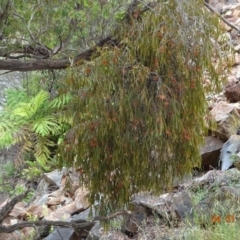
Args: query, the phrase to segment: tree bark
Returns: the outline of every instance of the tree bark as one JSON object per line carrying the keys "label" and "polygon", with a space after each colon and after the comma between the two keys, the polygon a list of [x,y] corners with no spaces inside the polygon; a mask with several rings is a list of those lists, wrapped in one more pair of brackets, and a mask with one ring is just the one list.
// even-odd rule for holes
{"label": "tree bark", "polygon": [[86,60],[90,60],[100,55],[96,52],[99,47],[107,46],[105,45],[112,46],[118,46],[119,42],[115,39],[110,36],[109,36],[99,42],[96,46],[85,51],[77,55],[73,58],[69,58],[53,60],[54,59],[40,59],[23,61],[21,60],[1,60],[0,58],[0,70],[21,71],[26,72],[28,71],[45,70],[64,69],[69,67],[73,67],[77,65],[81,64],[81,61]]}

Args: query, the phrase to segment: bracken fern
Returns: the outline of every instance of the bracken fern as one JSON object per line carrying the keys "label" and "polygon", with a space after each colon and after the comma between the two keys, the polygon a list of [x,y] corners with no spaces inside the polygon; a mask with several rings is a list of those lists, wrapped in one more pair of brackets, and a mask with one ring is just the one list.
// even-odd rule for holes
{"label": "bracken fern", "polygon": [[[8,90],[6,96],[6,105],[0,115],[1,119],[0,124],[0,148],[7,147],[13,144],[18,144],[20,147],[17,155],[13,160],[15,164],[22,164],[26,160],[31,169],[25,170],[25,175],[30,174],[33,167],[37,168],[35,172],[40,173],[42,170],[49,171],[48,163],[52,158],[54,154],[50,151],[56,147],[56,139],[63,134],[70,122],[69,118],[62,118],[61,111],[71,98],[69,94],[59,96],[52,100],[51,100],[48,92],[44,91],[41,91],[35,96],[29,98],[24,90]],[[23,159],[28,158],[30,159]]]}

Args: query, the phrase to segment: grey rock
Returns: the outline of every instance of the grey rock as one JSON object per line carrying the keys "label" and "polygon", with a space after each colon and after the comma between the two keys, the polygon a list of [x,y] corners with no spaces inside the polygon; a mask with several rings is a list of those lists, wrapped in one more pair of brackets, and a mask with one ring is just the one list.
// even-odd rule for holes
{"label": "grey rock", "polygon": [[83,221],[89,221],[90,209],[89,208],[84,211],[80,213],[73,215],[72,219],[74,220]]}
{"label": "grey rock", "polygon": [[123,218],[122,231],[132,236],[136,235],[138,231],[139,228],[146,218],[147,216],[145,209],[145,208],[142,207],[138,205],[133,205],[133,209],[134,208],[131,214],[127,215],[124,215]]}
{"label": "grey rock", "polygon": [[48,200],[48,194],[45,194],[33,202],[34,205],[39,206],[46,205]]}
{"label": "grey rock", "polygon": [[72,228],[61,227],[57,227],[52,233],[42,240],[58,240],[62,239],[67,240],[77,240],[79,239],[77,235]]}
{"label": "grey rock", "polygon": [[[225,88],[225,90],[224,94],[229,102],[234,103],[234,102],[238,102],[240,99],[240,83],[238,82],[232,81],[232,82],[228,84]],[[238,68],[236,75],[236,79],[240,80],[240,68]]]}
{"label": "grey rock", "polygon": [[87,240],[99,240],[100,238],[100,232],[101,226],[99,221],[96,221],[94,226],[93,227],[89,232],[87,238]]}
{"label": "grey rock", "polygon": [[36,190],[36,194],[41,196],[42,195],[43,195],[48,192],[48,188],[49,184],[46,180],[45,182],[45,179],[41,179],[38,185]]}
{"label": "grey rock", "polygon": [[173,219],[176,218],[180,220],[184,220],[187,217],[191,216],[192,212],[192,202],[191,198],[187,192],[183,192],[179,194],[175,196],[174,196],[172,205],[171,206],[171,215]]}
{"label": "grey rock", "polygon": [[184,176],[180,177],[174,177],[173,182],[173,187],[177,187],[182,185],[187,182],[191,181],[193,177],[192,174],[193,173],[186,173]]}
{"label": "grey rock", "polygon": [[43,174],[43,178],[49,185],[57,187],[61,187],[60,186],[62,178],[66,173],[65,169],[61,170],[55,170],[51,172],[47,173],[45,173]]}
{"label": "grey rock", "polygon": [[220,154],[220,150],[222,149],[224,141],[217,139],[218,138],[211,136],[209,136],[205,138],[205,144],[201,149],[200,151],[202,160],[202,166],[211,166],[215,168],[218,166],[219,158]]}
{"label": "grey rock", "polygon": [[192,183],[189,183],[191,184],[185,187],[188,189],[194,191],[200,188],[206,188],[210,191],[208,192],[213,192],[223,186],[233,185],[236,187],[240,188],[240,172],[235,168],[233,168],[226,171],[212,170],[207,172],[207,173],[200,177],[194,179]]}
{"label": "grey rock", "polygon": [[[240,52],[240,44],[238,44],[238,45],[234,47],[234,49],[236,52]],[[239,74],[236,74],[236,77],[239,76],[238,80],[240,78],[240,69],[238,69],[239,73]]]}
{"label": "grey rock", "polygon": [[223,148],[222,147],[220,158],[221,170],[225,171],[226,170],[234,164],[235,157],[236,158],[240,157],[240,135],[232,135],[226,143],[224,143]]}
{"label": "grey rock", "polygon": [[[73,221],[77,221],[79,224],[79,222],[84,223],[90,223],[87,227],[83,229],[79,229],[78,231],[78,235],[82,235],[81,236],[86,238],[88,235],[88,234],[95,224],[92,222],[91,222],[89,217],[90,213],[90,209],[88,207],[88,209],[78,214],[75,214],[72,218]],[[93,214],[94,216],[94,212],[93,210]]]}

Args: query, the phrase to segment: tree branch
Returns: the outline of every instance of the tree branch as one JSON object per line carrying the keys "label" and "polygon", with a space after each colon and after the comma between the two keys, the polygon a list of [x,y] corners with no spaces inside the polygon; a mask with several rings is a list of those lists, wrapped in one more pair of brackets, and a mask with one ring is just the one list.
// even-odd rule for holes
{"label": "tree branch", "polygon": [[93,222],[84,222],[78,223],[74,221],[70,222],[62,221],[52,221],[42,220],[40,221],[30,221],[17,223],[10,226],[6,226],[0,225],[0,232],[9,233],[10,233],[16,230],[22,229],[26,227],[45,226],[56,226],[67,227],[71,227],[74,229],[83,229],[95,226]]}
{"label": "tree branch", "polygon": [[[0,211],[0,224],[4,219],[6,217],[16,204],[17,203],[21,201],[25,198],[26,198],[28,194],[31,190],[30,189],[26,191],[26,192],[15,197],[4,206]],[[0,231],[1,233],[1,229]]]}
{"label": "tree branch", "polygon": [[21,229],[26,227],[45,226],[56,226],[67,227],[71,227],[75,230],[90,228],[94,226],[94,222],[98,220],[101,221],[108,221],[118,216],[123,215],[129,215],[130,213],[125,211],[123,212],[118,212],[106,217],[98,216],[94,217],[92,221],[85,221],[81,219],[82,220],[72,220],[71,222],[61,221],[50,221],[46,220],[36,221],[26,221],[11,225],[12,226],[6,226],[0,225],[0,232],[9,233],[13,232],[13,231]]}
{"label": "tree branch", "polygon": [[239,33],[240,31],[240,29],[238,27],[231,23],[220,14],[211,6],[205,1],[204,4],[210,11],[214,13],[224,22],[229,26],[234,29],[238,31]]}
{"label": "tree branch", "polygon": [[[0,70],[21,71],[28,71],[45,70],[64,69],[69,67],[73,67],[80,64],[81,60],[90,60],[100,55],[97,51],[98,48],[108,45],[109,46],[119,46],[120,41],[114,37],[109,36],[99,42],[96,46],[85,51],[77,55],[72,59],[68,58],[60,59],[40,59],[24,61],[20,60],[11,59],[3,60],[0,59]],[[137,0],[133,0],[132,4],[130,4],[127,10],[125,15],[124,20],[131,21],[131,16],[135,11],[139,3]],[[157,5],[156,2],[147,3],[140,13],[142,14],[150,9],[151,9]],[[58,52],[58,47],[55,51]]]}
{"label": "tree branch", "polygon": [[22,71],[48,70],[60,69],[64,69],[68,67],[72,67],[76,65],[82,60],[90,60],[94,57],[100,56],[98,52],[97,54],[97,48],[100,47],[107,46],[105,45],[112,46],[119,46],[119,41],[118,41],[110,36],[109,36],[99,42],[96,46],[85,51],[75,56],[72,60],[68,58],[55,60],[51,59],[41,59],[24,61],[18,60],[0,60],[0,70]]}
{"label": "tree branch", "polygon": [[[122,211],[124,212],[118,212],[111,215],[105,217],[99,216],[94,217],[91,221],[85,221],[81,219],[79,220],[72,220],[71,222],[61,221],[51,221],[47,220],[35,221],[25,221],[9,226],[4,226],[0,224],[0,228],[0,232],[9,233],[13,232],[13,231],[27,227],[44,226],[54,226],[71,227],[77,232],[81,229],[86,229],[84,230],[91,229],[94,225],[95,221],[99,220],[102,221],[108,221],[120,215],[129,215],[130,213],[126,211]],[[18,202],[22,201],[27,195],[31,190],[29,189],[24,193],[17,196],[8,202],[0,211],[0,223],[1,223],[4,219]]]}

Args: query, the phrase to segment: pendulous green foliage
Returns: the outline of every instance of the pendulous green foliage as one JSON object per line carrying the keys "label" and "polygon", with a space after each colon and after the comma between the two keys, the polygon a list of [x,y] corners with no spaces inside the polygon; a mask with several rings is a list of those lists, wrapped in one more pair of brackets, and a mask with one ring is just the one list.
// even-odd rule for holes
{"label": "pendulous green foliage", "polygon": [[97,204],[101,213],[121,208],[130,201],[132,195],[141,191],[148,191],[159,192],[170,186],[174,177],[180,177],[200,164],[199,146],[203,141],[203,136],[205,129],[204,117],[206,109],[206,104],[203,86],[203,80],[206,75],[212,80],[212,90],[217,88],[223,76],[219,74],[212,62],[212,58],[219,59],[219,67],[223,58],[221,46],[215,41],[222,32],[218,24],[218,20],[203,7],[203,1],[197,0],[173,0],[165,1],[158,1],[158,5],[141,15],[141,7],[136,9],[131,17],[127,19],[117,28],[117,39],[121,39],[120,47],[111,48],[107,46],[99,51],[100,57],[85,64],[77,70],[69,71],[69,75],[66,80],[66,85],[74,96],[68,109],[68,114],[73,116],[74,131],[70,132],[66,137],[59,152],[62,164],[78,167],[82,173],[82,181],[90,190],[89,198],[92,204]]}

